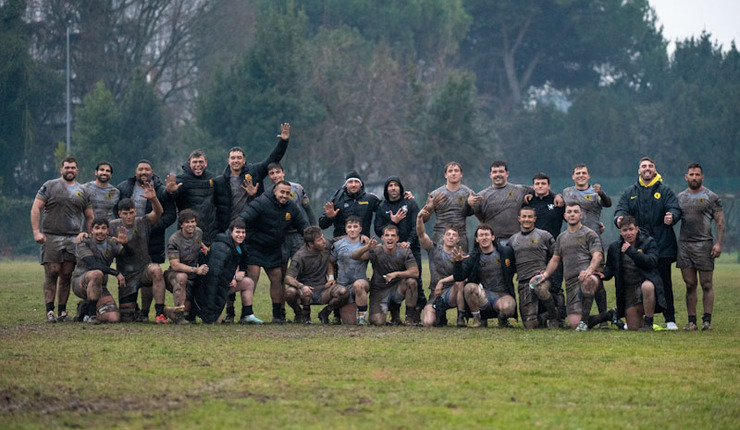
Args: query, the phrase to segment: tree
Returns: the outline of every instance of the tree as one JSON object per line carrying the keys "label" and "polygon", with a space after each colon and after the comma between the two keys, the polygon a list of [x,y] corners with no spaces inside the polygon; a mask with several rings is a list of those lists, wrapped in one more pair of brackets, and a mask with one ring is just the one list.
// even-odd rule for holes
{"label": "tree", "polygon": [[92,92],[85,96],[82,107],[77,110],[77,122],[74,132],[73,138],[75,145],[72,152],[79,160],[81,174],[87,178],[95,164],[100,161],[118,161],[117,155],[118,149],[122,146],[121,133],[119,125],[120,115],[112,94],[101,80]]}

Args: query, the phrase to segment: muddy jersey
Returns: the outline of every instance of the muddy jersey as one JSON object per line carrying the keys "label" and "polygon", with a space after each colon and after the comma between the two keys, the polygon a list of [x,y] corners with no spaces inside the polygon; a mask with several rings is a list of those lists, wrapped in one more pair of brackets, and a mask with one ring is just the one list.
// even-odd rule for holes
{"label": "muddy jersey", "polygon": [[[76,245],[75,255],[77,262],[72,277],[78,277],[83,275],[91,269],[85,264],[83,259],[87,257],[93,257],[101,264],[110,267],[114,260],[123,251],[123,246],[110,237],[107,237],[103,242],[99,243],[90,235],[88,238]],[[103,286],[107,281],[107,275],[103,280]]]}
{"label": "muddy jersey", "polygon": [[85,218],[84,211],[91,206],[88,194],[83,185],[76,182],[68,186],[61,177],[44,183],[37,193],[36,198],[44,202],[43,217],[41,224],[41,232],[55,235],[68,236],[76,235],[85,229]]}
{"label": "muddy jersey", "polygon": [[136,211],[136,217],[142,217],[146,215],[146,210],[148,201],[144,195],[145,191],[138,183],[134,183],[132,194],[130,198],[134,203]]}
{"label": "muddy jersey", "polygon": [[555,240],[549,232],[537,228],[527,233],[521,231],[510,238],[508,244],[514,251],[516,264],[517,278],[519,282],[528,280],[545,269],[552,254],[552,250]]}
{"label": "muddy jersey", "polygon": [[496,237],[500,239],[507,239],[520,230],[520,226],[518,220],[519,211],[523,204],[523,200],[525,195],[533,190],[529,187],[518,184],[507,183],[505,187],[497,188],[492,186],[482,190],[479,194],[482,198],[479,209],[479,214],[483,217],[483,222],[492,227]]}
{"label": "muddy jersey", "polygon": [[231,195],[231,204],[230,221],[234,221],[246,208],[248,204],[252,199],[242,187],[242,186],[247,176],[252,176],[248,174],[235,176],[230,173],[229,180]]}
{"label": "muddy jersey", "polygon": [[292,257],[286,276],[291,276],[303,284],[313,287],[324,287],[327,281],[327,270],[329,262],[329,252],[325,250],[318,253],[310,251],[305,244]]}
{"label": "muddy jersey", "polygon": [[712,221],[717,213],[721,213],[723,210],[720,197],[706,187],[702,187],[698,193],[691,193],[688,188],[677,195],[678,201],[682,212],[682,216],[679,239],[682,242],[689,242],[708,241],[713,240],[712,231]]}
{"label": "muddy jersey", "polygon": [[169,238],[167,248],[167,257],[169,260],[178,259],[180,263],[193,267],[196,267],[198,262],[199,253],[202,246],[202,240],[203,234],[201,229],[196,227],[193,237],[189,238],[185,237],[182,233],[182,230],[178,230]]}
{"label": "muddy jersey", "polygon": [[[371,282],[376,285],[381,285],[386,286],[386,281],[382,276],[392,272],[403,271],[418,267],[410,248],[401,248],[397,246],[393,252],[389,254],[381,247],[370,249],[370,262],[372,263],[373,271]],[[387,287],[398,284],[394,282]]]}
{"label": "muddy jersey", "polygon": [[[432,248],[428,249],[429,261],[429,268],[431,273],[430,288],[434,289],[439,281],[440,280],[453,274],[454,270],[454,263],[452,260],[452,253],[445,252],[443,243],[438,244],[434,243]],[[454,284],[454,280],[450,282],[442,285],[445,290]]]}
{"label": "muddy jersey", "polygon": [[466,233],[466,218],[472,214],[472,210],[467,204],[467,199],[472,190],[465,185],[461,185],[459,189],[455,191],[449,191],[445,185],[438,188],[430,193],[432,197],[441,194],[447,198],[435,209],[436,219],[433,229],[433,241],[438,241],[444,234],[445,227],[454,227],[461,235]]}
{"label": "muddy jersey", "polygon": [[[303,187],[299,183],[290,182],[291,187],[290,192],[290,198],[301,210],[305,212],[303,208],[309,204],[309,199]],[[293,233],[298,233],[294,227],[290,228],[286,230],[287,235]]]}
{"label": "muddy jersey", "polygon": [[83,185],[84,186],[88,194],[89,199],[92,206],[95,218],[105,218],[109,220],[116,218],[116,214],[114,212],[114,208],[120,198],[120,191],[115,187],[109,184],[107,186],[103,187],[98,186],[94,180]]}
{"label": "muddy jersey", "polygon": [[497,250],[494,249],[493,252],[486,254],[481,252],[479,259],[478,273],[481,284],[485,290],[501,294],[508,294],[501,264],[501,257]]}
{"label": "muddy jersey", "polygon": [[[143,269],[152,262],[151,258],[148,251],[148,245],[151,227],[147,218],[136,217],[133,226],[127,229],[128,239],[125,252],[118,256],[117,261],[117,269],[126,277],[139,273]],[[110,222],[109,233],[117,233],[118,228],[123,225],[122,219],[117,219]]]}
{"label": "muddy jersey", "polygon": [[601,242],[597,233],[588,227],[582,226],[580,229],[573,233],[566,230],[559,235],[553,248],[553,254],[560,256],[563,264],[565,280],[579,277],[580,272],[587,269],[591,262],[592,255],[597,252],[602,252]]}
{"label": "muddy jersey", "polygon": [[340,285],[348,286],[360,279],[367,279],[366,273],[367,269],[367,261],[361,261],[350,258],[350,254],[363,246],[360,241],[354,242],[349,241],[346,237],[334,242],[330,254],[333,259],[337,261],[338,270],[337,281]]}
{"label": "muddy jersey", "polygon": [[603,206],[602,200],[598,193],[590,186],[584,190],[579,190],[574,187],[565,188],[562,192],[562,197],[566,205],[579,204],[583,214],[582,224],[598,233],[600,232],[600,218]]}

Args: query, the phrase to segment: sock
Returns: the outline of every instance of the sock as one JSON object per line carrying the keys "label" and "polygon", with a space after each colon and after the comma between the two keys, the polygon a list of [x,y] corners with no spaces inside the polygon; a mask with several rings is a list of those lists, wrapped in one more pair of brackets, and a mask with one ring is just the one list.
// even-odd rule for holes
{"label": "sock", "polygon": [[471,312],[473,316],[480,315],[480,311],[475,311],[477,312]]}
{"label": "sock", "polygon": [[97,300],[87,300],[86,305],[86,314],[91,317],[96,315],[96,310]]}
{"label": "sock", "polygon": [[597,304],[597,308],[600,313],[607,311],[607,296],[605,288],[601,284],[597,289],[595,296],[595,300]]}
{"label": "sock", "polygon": [[692,321],[695,325],[697,322],[697,316],[695,315],[690,315],[688,316],[688,320],[691,324]]}
{"label": "sock", "polygon": [[246,316],[253,315],[253,305],[243,305],[242,308],[242,316]]}
{"label": "sock", "polygon": [[589,329],[603,322],[611,320],[611,312],[607,311],[594,316],[589,316],[585,318],[585,319]]}
{"label": "sock", "polygon": [[364,306],[357,306],[358,313],[359,312],[367,312],[368,306],[366,305]]}
{"label": "sock", "polygon": [[589,295],[583,294],[582,299],[582,321],[587,322],[589,317],[591,308],[593,304],[594,299],[594,295]]}
{"label": "sock", "polygon": [[61,315],[66,312],[66,304],[59,304],[58,307],[58,314]]}
{"label": "sock", "polygon": [[546,300],[542,300],[542,302],[544,306],[547,311],[547,319],[551,320],[555,320],[558,319],[558,311],[554,301],[552,297],[550,297],[550,298]]}
{"label": "sock", "polygon": [[[236,297],[236,293],[230,293],[228,296],[228,301],[233,302],[235,301]],[[232,308],[233,310],[233,307]]]}
{"label": "sock", "polygon": [[654,317],[649,317],[645,316],[644,319],[644,326],[647,327],[652,327],[653,325]]}
{"label": "sock", "polygon": [[235,314],[235,307],[233,306],[228,306],[226,309],[226,314],[232,316],[236,315]]}
{"label": "sock", "polygon": [[46,311],[47,313],[54,310],[54,303],[53,301],[51,302],[47,302],[46,305]]}
{"label": "sock", "polygon": [[712,315],[711,313],[704,313],[702,319],[703,322],[707,322],[711,323],[711,319]]}
{"label": "sock", "polygon": [[165,305],[163,304],[155,304],[155,308],[156,316],[162,315],[164,313],[164,309]]}
{"label": "sock", "polygon": [[277,319],[281,319],[281,304],[279,303],[274,303],[273,302],[272,307],[273,318]]}
{"label": "sock", "polygon": [[414,315],[415,311],[415,308],[416,307],[407,305],[406,308],[406,318],[408,319],[412,319]]}

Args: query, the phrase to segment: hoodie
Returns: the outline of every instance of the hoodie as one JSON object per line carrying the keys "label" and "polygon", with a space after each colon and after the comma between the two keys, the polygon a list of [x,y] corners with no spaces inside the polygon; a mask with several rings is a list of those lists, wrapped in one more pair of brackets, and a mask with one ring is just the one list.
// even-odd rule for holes
{"label": "hoodie", "polygon": [[[393,224],[397,226],[399,230],[399,242],[409,242],[413,249],[419,249],[419,243],[416,231],[416,221],[419,210],[417,203],[412,199],[408,199],[404,197],[405,189],[398,176],[391,176],[386,179],[384,186],[384,200],[380,202],[376,211],[375,218],[375,232],[378,237],[381,237],[385,226],[389,224]],[[388,193],[388,188],[391,182],[398,183],[400,190],[400,198],[395,201],[391,201]],[[398,223],[393,223],[391,219],[391,213],[396,214],[405,207],[408,214]]]}

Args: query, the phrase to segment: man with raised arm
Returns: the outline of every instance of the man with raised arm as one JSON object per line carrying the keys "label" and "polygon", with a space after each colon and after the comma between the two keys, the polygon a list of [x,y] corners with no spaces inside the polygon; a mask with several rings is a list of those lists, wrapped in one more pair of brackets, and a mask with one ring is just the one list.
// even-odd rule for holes
{"label": "man with raised arm", "polygon": [[[90,231],[93,218],[93,210],[88,195],[83,186],[75,180],[79,171],[76,159],[67,156],[61,163],[61,177],[45,182],[38,191],[31,209],[30,218],[35,242],[41,244],[41,263],[44,267],[45,277],[43,288],[46,307],[46,322],[51,323],[68,320],[66,305],[69,297],[71,276],[75,266],[75,255],[76,237],[80,232]],[[54,303],[58,294],[58,317],[54,313]]]}
{"label": "man with raised arm", "polygon": [[430,199],[427,203],[429,214],[424,217],[424,224],[428,221],[432,213],[437,214],[433,230],[432,242],[441,243],[442,237],[450,226],[458,231],[459,243],[464,252],[468,252],[468,245],[466,219],[474,213],[467,200],[475,193],[471,189],[462,183],[463,173],[461,165],[453,160],[445,165],[444,174],[447,183],[430,193]]}

